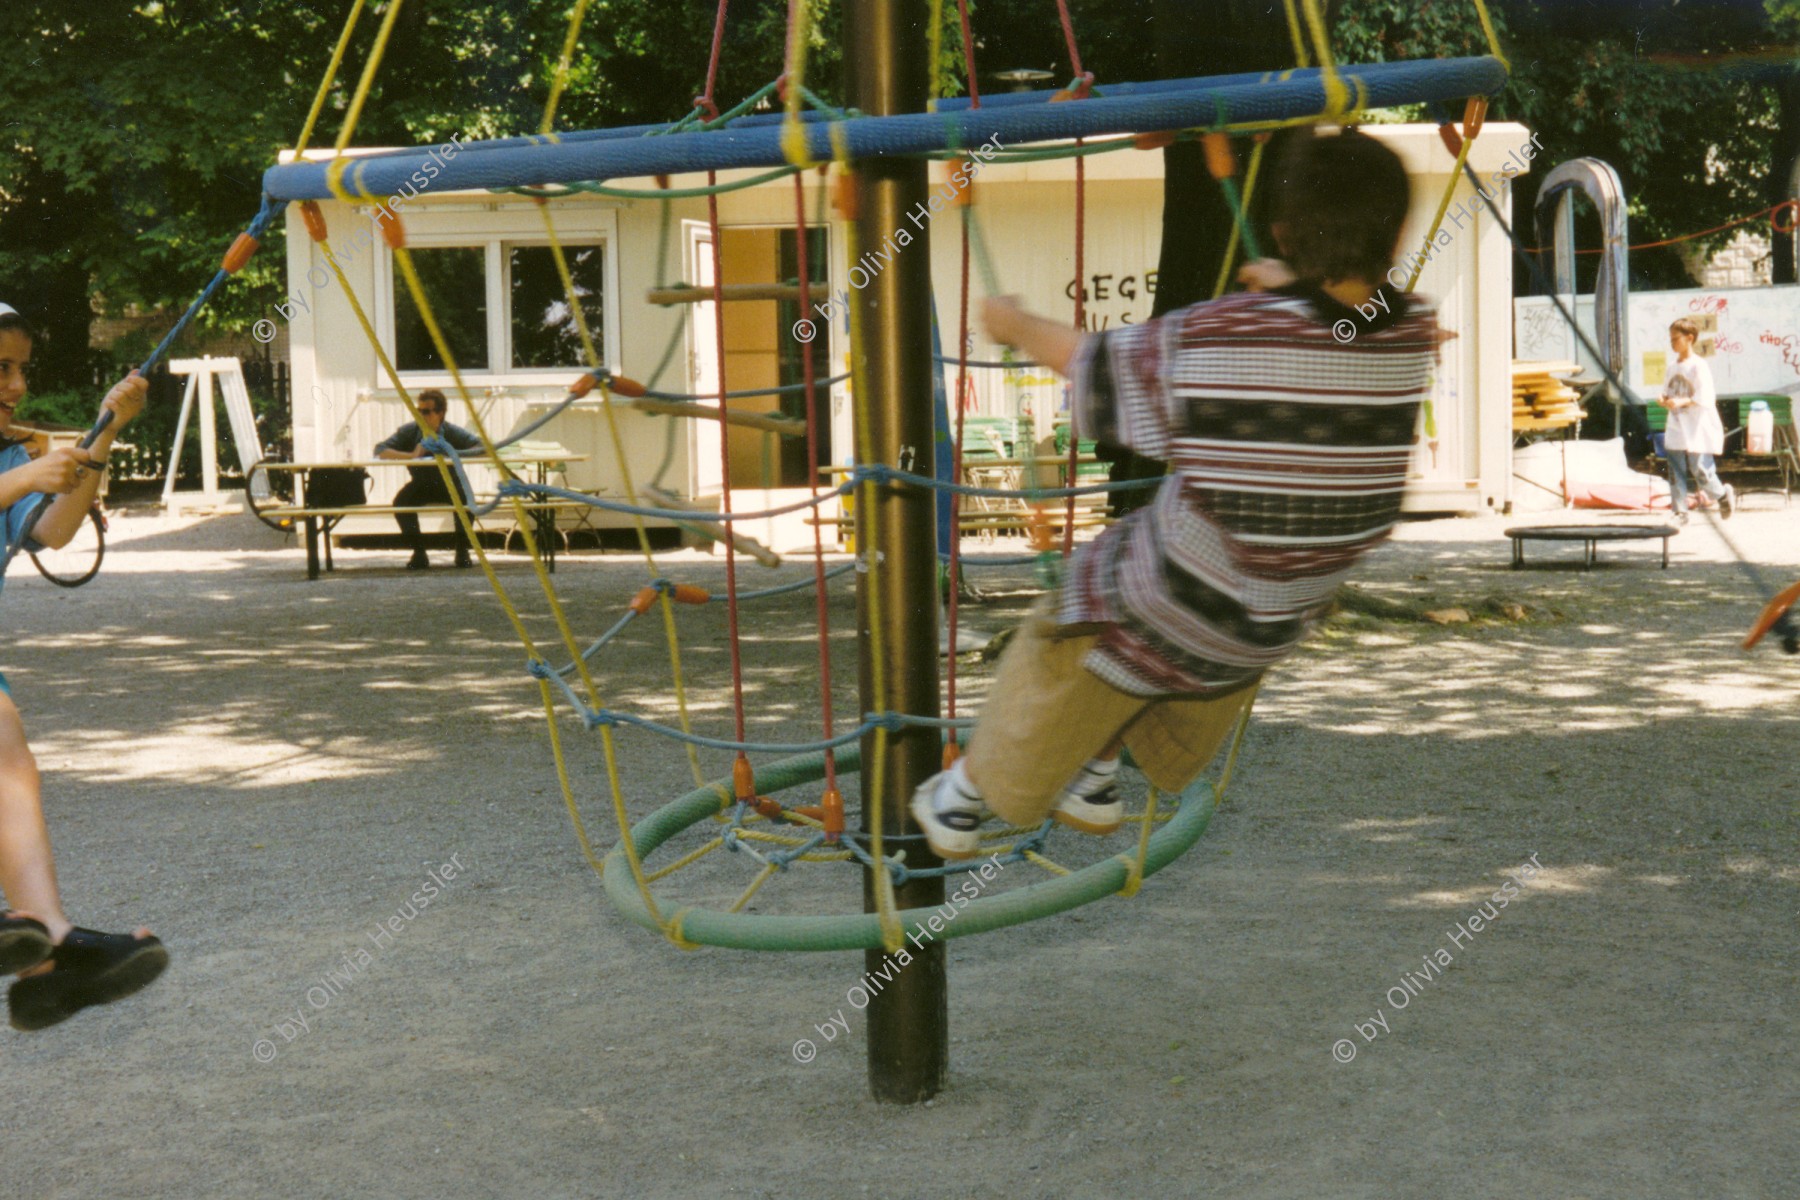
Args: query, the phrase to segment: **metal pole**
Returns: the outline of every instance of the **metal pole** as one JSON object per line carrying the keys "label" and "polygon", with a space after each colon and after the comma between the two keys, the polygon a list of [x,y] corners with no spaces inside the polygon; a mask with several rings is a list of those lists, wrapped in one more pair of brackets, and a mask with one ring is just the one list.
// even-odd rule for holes
{"label": "metal pole", "polygon": [[[861,258],[851,301],[864,346],[855,381],[870,428],[861,440],[876,461],[930,475],[933,459],[929,222],[914,222],[906,216],[927,199],[926,163],[919,159],[874,159],[856,164],[857,211],[851,260],[880,248],[885,258]],[[929,489],[887,486],[874,498],[874,539],[868,538],[867,488],[858,506],[858,551],[877,566],[860,574],[858,613],[862,710],[934,715],[939,711],[934,495]],[[947,996],[943,943],[905,946],[912,961],[874,994],[867,1010],[869,1079],[875,1099],[916,1104],[940,1092],[948,1067]],[[847,11],[849,102],[869,115],[924,112],[928,88],[927,35],[930,5],[924,0],[853,0]],[[883,777],[873,779],[874,734],[864,737],[863,830],[870,832],[867,798],[874,787],[882,789],[884,837],[918,833],[906,809],[913,790],[941,765],[941,735],[933,729],[890,733]],[[933,877],[896,888],[895,900],[900,909],[943,904],[943,881]],[[880,620],[883,694],[874,689],[872,613]],[[938,863],[922,842],[908,842],[907,861],[916,866]],[[865,952],[866,969],[879,972],[889,956],[880,949]],[[865,912],[875,910],[873,877],[864,877]],[[892,241],[901,228],[913,238],[905,247]]]}

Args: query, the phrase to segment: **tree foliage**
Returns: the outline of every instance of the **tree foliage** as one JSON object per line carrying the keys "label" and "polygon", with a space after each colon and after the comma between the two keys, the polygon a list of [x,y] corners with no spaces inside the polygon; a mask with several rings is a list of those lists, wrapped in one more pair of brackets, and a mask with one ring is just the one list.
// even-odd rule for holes
{"label": "tree foliage", "polygon": [[[8,0],[16,47],[0,68],[0,296],[46,322],[53,334],[39,355],[51,380],[82,381],[90,308],[178,312],[207,278],[222,249],[258,208],[260,173],[298,136],[350,0],[301,5],[278,0]],[[1594,7],[1548,0],[1495,0],[1495,17],[1515,71],[1494,112],[1538,130],[1552,163],[1587,153],[1610,161],[1626,180],[1636,242],[1692,232],[1766,205],[1777,191],[1800,126],[1800,97],[1768,48],[1800,37],[1800,0],[1622,0]],[[530,133],[538,126],[572,0],[406,0],[353,141],[359,147]],[[715,6],[707,0],[593,0],[558,120],[561,129],[678,119],[704,87]],[[1341,61],[1366,61],[1485,53],[1471,0],[1342,0],[1332,7],[1333,38]],[[1053,0],[979,0],[972,12],[976,58],[985,91],[999,70],[1034,67],[1065,83],[1073,71]],[[1084,64],[1102,83],[1155,73],[1155,0],[1073,0],[1070,6]],[[714,96],[724,107],[774,78],[783,68],[787,0],[734,0]],[[810,0],[815,14],[807,80],[823,96],[843,97],[844,1]],[[242,328],[262,312],[280,282],[280,255],[265,251],[207,315],[214,327]],[[326,103],[313,144],[334,141],[386,5],[371,3]],[[965,86],[955,1],[945,0],[941,74],[952,91]],[[1673,252],[1633,256],[1639,281],[1672,282],[1682,271]],[[1256,5],[1281,23],[1281,4]]]}

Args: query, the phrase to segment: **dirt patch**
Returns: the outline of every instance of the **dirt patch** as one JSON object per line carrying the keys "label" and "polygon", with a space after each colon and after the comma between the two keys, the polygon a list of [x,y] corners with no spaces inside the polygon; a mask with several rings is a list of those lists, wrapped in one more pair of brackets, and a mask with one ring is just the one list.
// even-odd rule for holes
{"label": "dirt patch", "polygon": [[[189,523],[122,518],[99,581],[62,593],[15,566],[5,590],[8,674],[38,751],[71,915],[91,926],[153,925],[173,947],[170,976],[144,996],[37,1035],[4,1034],[6,1196],[633,1197],[1005,1194],[1397,1197],[1432,1194],[1660,1197],[1788,1195],[1800,1161],[1793,913],[1800,900],[1800,817],[1793,803],[1800,661],[1734,649],[1757,606],[1720,543],[1698,524],[1676,538],[1671,569],[1626,553],[1594,570],[1510,571],[1501,520],[1411,523],[1359,573],[1357,600],[1266,683],[1228,802],[1199,846],[1128,899],[950,946],[951,1086],[932,1106],[894,1110],[867,1099],[862,1020],[846,1000],[862,956],[682,952],[614,915],[573,840],[519,642],[478,574],[402,571],[399,551],[345,551],[338,576],[308,585],[298,549],[243,518]],[[820,703],[809,594],[750,610],[743,642],[751,735],[783,739],[815,727]],[[663,720],[674,712],[659,624],[644,620],[601,653],[609,703]],[[556,581],[586,637],[616,620],[644,572],[623,555],[564,559]],[[682,611],[695,719],[714,733],[730,729],[722,611]],[[621,731],[617,754],[631,812],[640,817],[693,786],[686,757],[655,738]],[[1800,572],[1790,513],[1748,511],[1730,531],[1777,576]],[[854,602],[846,582],[831,591],[836,711],[856,713]],[[565,723],[589,831],[611,842],[597,743]],[[1018,620],[1032,599],[1027,567],[992,581],[1004,600],[964,609],[964,622],[990,636]],[[535,638],[550,628],[527,571],[513,558],[501,570]],[[718,561],[688,551],[662,560],[670,576],[718,587]],[[699,890],[746,882],[751,869],[717,854]],[[976,701],[994,667],[965,655],[964,698]],[[802,884],[856,905],[852,876]],[[1472,619],[1450,627],[1419,618],[1454,605]],[[815,1031],[842,1009],[850,1030],[831,1042]],[[1487,599],[1522,606],[1526,620],[1488,613]],[[1510,881],[1515,897],[1468,930]],[[791,1053],[801,1037],[821,1043],[808,1065]]]}

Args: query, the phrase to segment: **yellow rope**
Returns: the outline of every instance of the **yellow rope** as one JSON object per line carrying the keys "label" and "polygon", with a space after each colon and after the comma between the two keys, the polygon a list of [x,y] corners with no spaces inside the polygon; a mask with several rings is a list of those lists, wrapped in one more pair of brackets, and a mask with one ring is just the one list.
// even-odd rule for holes
{"label": "yellow rope", "polygon": [[1490,48],[1491,54],[1510,72],[1510,63],[1502,51],[1487,7],[1484,0],[1474,0],[1474,4]]}
{"label": "yellow rope", "polygon": [[[503,475],[509,474],[463,379],[453,353],[437,321],[409,251],[402,247],[393,251],[419,315],[461,398],[468,404],[477,435],[486,453],[494,458]],[[577,670],[592,707],[603,707],[598,689],[544,563],[532,531],[532,521],[522,502],[515,496],[511,501],[519,532],[563,644]],[[671,940],[679,941],[679,935],[660,916],[633,838],[618,769],[616,742],[610,725],[601,728],[604,761],[622,847],[648,914]],[[457,486],[449,488],[456,511],[467,527],[468,513]],[[487,565],[486,554],[477,543],[485,571]],[[497,579],[489,572],[490,582],[497,585]]]}
{"label": "yellow rope", "polygon": [[776,872],[777,868],[773,863],[765,865],[745,890],[731,906],[727,911],[734,913],[740,911],[763,885]]}
{"label": "yellow rope", "polygon": [[580,26],[590,0],[578,0],[571,16],[569,26],[553,80],[539,132],[546,135],[551,134],[556,109],[567,82],[572,58],[578,39]]}
{"label": "yellow rope", "polygon": [[[542,659],[533,638],[475,533],[472,516],[448,462],[440,456],[435,461],[466,537],[473,546],[482,570],[530,659]],[[648,913],[672,940],[680,940],[663,921],[650,891],[632,837],[617,772],[616,757],[610,727],[602,730],[608,773],[623,846]],[[394,251],[421,315],[471,412],[485,450],[499,462],[499,456],[472,402],[405,249]],[[419,411],[336,258],[327,238],[320,241],[324,255],[381,365],[414,420],[424,425]],[[514,507],[522,538],[543,585],[550,595],[551,607],[565,642],[579,668],[592,705],[599,707],[599,695],[551,588],[530,529],[529,517],[515,500]],[[565,802],[576,822],[577,834],[591,867],[603,873],[603,865],[595,858],[581,822],[560,743],[548,681],[539,680],[548,711],[554,757]]]}
{"label": "yellow rope", "polygon": [[296,160],[300,158],[310,141],[312,133],[326,101],[366,0],[355,0],[320,84],[317,94],[297,140],[294,153]]}
{"label": "yellow rope", "polygon": [[1465,120],[1456,161],[1445,190],[1423,241],[1419,255],[1406,284],[1405,291],[1412,292],[1420,278],[1426,258],[1439,231],[1449,205],[1462,177],[1464,167],[1475,137],[1479,131],[1479,124],[1470,132],[1471,121]]}
{"label": "yellow rope", "polygon": [[1072,873],[1070,870],[1052,861],[1033,850],[1025,850],[1022,855],[1026,860],[1057,876],[1066,876]]}
{"label": "yellow rope", "polygon": [[[570,269],[547,204],[539,203],[539,209],[568,304],[576,322],[588,367],[596,371],[603,365],[578,298]],[[659,605],[669,652],[680,726],[684,733],[693,733],[673,601],[667,591],[659,592]],[[615,462],[630,505],[638,506],[640,501],[618,426],[610,390],[602,383],[601,409],[606,421]],[[632,520],[640,550],[652,579],[660,575],[642,514],[634,511]],[[689,741],[685,748],[696,786],[704,786],[705,780],[696,747]]]}
{"label": "yellow rope", "polygon": [[592,849],[569,778],[565,757],[562,747],[553,692],[548,681],[539,679],[540,687],[559,785],[579,843],[584,856],[597,876],[604,877],[604,863]]}
{"label": "yellow rope", "polygon": [[405,0],[390,0],[368,61],[360,78],[334,148],[340,156],[349,143],[387,47],[391,32]]}
{"label": "yellow rope", "polygon": [[1260,680],[1252,686],[1251,694],[1246,699],[1237,724],[1225,766],[1219,779],[1213,783],[1215,798],[1215,806],[1222,805],[1249,722],[1256,696],[1260,689]]}
{"label": "yellow rope", "polygon": [[1284,0],[1287,21],[1295,55],[1297,67],[1304,68],[1310,65],[1304,37],[1296,7],[1296,0]]}
{"label": "yellow rope", "polygon": [[654,882],[667,876],[722,847],[724,843],[722,837],[715,837],[696,850],[689,853],[647,876],[648,880]]}
{"label": "yellow rope", "polygon": [[1331,51],[1328,32],[1318,0],[1301,0],[1313,46],[1320,67],[1327,103],[1325,116],[1334,118],[1345,113],[1350,106],[1347,89],[1337,70]]}
{"label": "yellow rope", "polygon": [[1153,784],[1149,790],[1145,813],[1142,821],[1137,851],[1135,858],[1124,855],[1118,856],[1126,860],[1128,868],[1127,879],[1118,894],[1127,898],[1135,896],[1142,885],[1151,831],[1158,805],[1159,796],[1157,789]]}
{"label": "yellow rope", "polygon": [[[884,850],[883,817],[887,799],[883,783],[890,735],[884,724],[875,730],[874,747],[865,781],[865,800],[874,866],[872,870],[877,911],[885,948],[891,953],[902,948],[904,937]],[[877,485],[867,478],[858,484],[857,504],[863,525],[858,537],[858,552],[869,576],[866,588],[870,648],[871,694],[879,702],[887,696],[880,598],[874,575],[881,568],[877,554]],[[874,392],[867,376],[867,358],[859,305],[851,304],[849,315],[851,382],[859,460],[866,464],[875,461],[869,408]],[[855,221],[845,221],[847,261],[857,261],[860,254]],[[849,170],[847,147],[833,124],[833,145],[839,149],[839,168]]]}
{"label": "yellow rope", "polygon": [[796,11],[789,48],[784,111],[780,142],[784,155],[791,164],[804,169],[817,165],[807,150],[804,124],[800,121],[807,51],[810,38],[810,0],[797,0]]}
{"label": "yellow rope", "polygon": [[940,70],[942,54],[943,0],[932,0],[930,13],[929,46],[930,80],[928,94],[927,110],[935,112],[942,89],[942,80]]}

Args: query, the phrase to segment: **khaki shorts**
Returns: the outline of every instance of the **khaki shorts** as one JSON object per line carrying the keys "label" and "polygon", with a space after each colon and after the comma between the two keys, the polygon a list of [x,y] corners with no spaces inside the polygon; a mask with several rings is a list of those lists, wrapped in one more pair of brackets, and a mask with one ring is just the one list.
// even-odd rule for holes
{"label": "khaki shorts", "polygon": [[1185,787],[1208,766],[1255,698],[1254,683],[1219,697],[1139,697],[1112,687],[1081,665],[1098,638],[1090,626],[1058,626],[1053,597],[1033,611],[1007,648],[968,748],[965,771],[990,808],[1002,819],[1019,826],[1039,823],[1054,807],[1058,794],[1082,766],[1121,735],[1136,764],[1157,788],[1171,793]]}

